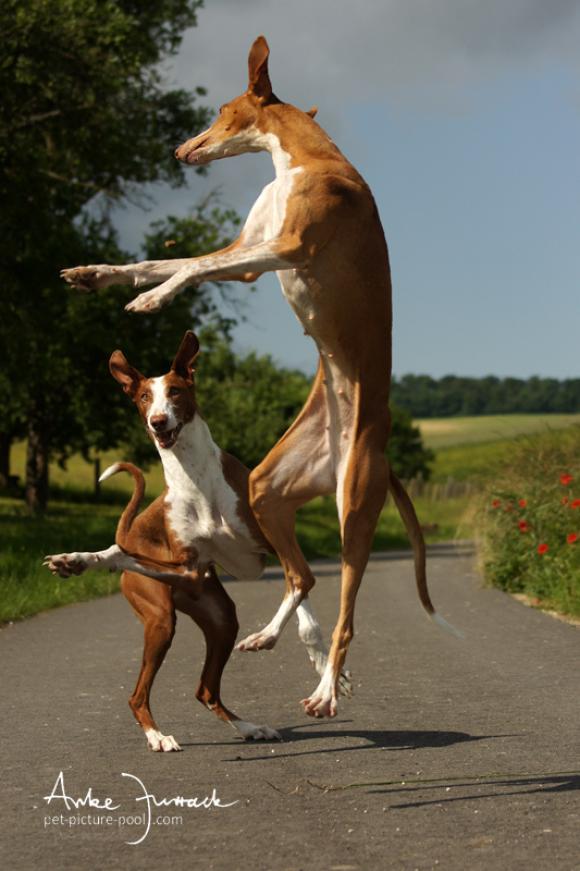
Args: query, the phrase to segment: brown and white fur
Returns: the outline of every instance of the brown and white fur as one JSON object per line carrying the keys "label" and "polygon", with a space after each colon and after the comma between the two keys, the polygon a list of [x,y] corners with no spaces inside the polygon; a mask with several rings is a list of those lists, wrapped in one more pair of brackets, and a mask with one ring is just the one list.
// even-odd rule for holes
{"label": "brown and white fur", "polygon": [[426,588],[424,541],[411,501],[386,461],[385,450],[390,429],[389,396],[391,365],[391,282],[387,247],[375,202],[366,182],[309,114],[279,100],[273,93],[268,72],[269,49],[265,39],[258,36],[249,53],[249,84],[246,92],[223,106],[212,127],[177,148],[177,158],[194,166],[251,151],[270,151],[277,178],[265,187],[252,208],[239,238],[225,249],[188,260],[152,261],[120,266],[100,265],[63,270],[63,277],[69,284],[87,290],[123,283],[139,287],[160,282],[158,286],[137,296],[126,308],[134,312],[154,312],[191,285],[208,279],[252,281],[264,271],[277,271],[284,295],[320,352],[319,367],[308,400],[294,424],[250,476],[250,502],[262,530],[280,557],[287,579],[286,597],[267,632],[252,639],[253,646],[271,646],[272,634],[306,596],[316,581],[295,540],[295,513],[299,507],[318,495],[336,493],[342,544],[342,581],[340,610],[327,666],[316,691],[303,703],[310,716],[336,715],[340,676],[354,629],[354,602],[367,562],[378,517],[389,490],[404,520],[414,550],[416,578],[422,604],[430,616],[444,624],[435,613]]}
{"label": "brown and white fur", "polygon": [[101,476],[101,481],[123,470],[135,478],[135,491],[119,522],[115,545],[101,552],[52,555],[45,560],[50,571],[63,577],[97,568],[123,571],[121,589],[144,626],[144,648],[142,668],[129,704],[153,751],[180,750],[173,736],[162,735],[150,712],[149,699],[153,681],[171,644],[178,610],[192,617],[205,634],[207,656],[196,695],[199,700],[222,719],[230,723],[246,739],[271,739],[280,737],[273,729],[241,720],[222,703],[220,696],[221,675],[232,651],[238,631],[235,605],[218,579],[215,567],[217,563],[235,577],[258,578],[262,573],[269,548],[248,505],[248,470],[236,459],[218,448],[196,406],[192,367],[199,348],[197,337],[187,332],[168,374],[155,378],[144,378],[118,350],[110,357],[110,370],[135,403],[147,430],[156,445],[163,464],[166,489],[143,513],[136,514],[144,492],[143,473],[128,463],[116,463]]}

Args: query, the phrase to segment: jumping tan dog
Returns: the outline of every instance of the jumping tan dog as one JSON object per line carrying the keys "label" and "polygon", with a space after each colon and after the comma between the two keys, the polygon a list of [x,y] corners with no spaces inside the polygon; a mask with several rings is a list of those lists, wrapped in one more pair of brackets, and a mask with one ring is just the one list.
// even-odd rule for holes
{"label": "jumping tan dog", "polygon": [[310,395],[299,417],[250,477],[251,506],[264,534],[280,557],[286,576],[286,593],[276,617],[265,629],[240,644],[240,649],[272,648],[286,622],[316,582],[295,538],[295,510],[321,494],[336,493],[342,544],[342,583],[340,609],[327,665],[316,691],[302,703],[311,716],[335,716],[341,671],[353,633],[354,602],[367,562],[378,517],[390,490],[413,543],[418,594],[428,614],[445,624],[435,613],[426,586],[424,541],[411,501],[385,460],[385,450],[390,429],[389,398],[391,363],[391,284],[387,247],[375,202],[364,180],[309,114],[279,100],[273,93],[268,72],[269,49],[265,39],[259,36],[250,49],[248,91],[224,105],[212,127],[177,148],[177,158],[193,166],[247,152],[270,151],[277,177],[265,187],[250,212],[239,238],[226,248],[209,255],[186,260],[152,261],[120,266],[100,265],[63,270],[64,280],[85,291],[125,282],[137,287],[162,282],[152,290],[140,294],[126,308],[134,312],[156,311],[189,286],[208,279],[252,281],[264,271],[276,271],[286,298],[318,348],[321,359]]}

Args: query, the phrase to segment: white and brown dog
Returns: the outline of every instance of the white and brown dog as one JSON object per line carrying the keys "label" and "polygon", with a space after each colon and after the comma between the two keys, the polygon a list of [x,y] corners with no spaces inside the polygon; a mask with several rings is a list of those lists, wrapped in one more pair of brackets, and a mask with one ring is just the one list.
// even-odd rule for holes
{"label": "white and brown dog", "polygon": [[[260,578],[268,552],[273,552],[260,530],[248,503],[249,469],[216,445],[196,405],[193,366],[200,345],[194,333],[187,331],[167,375],[147,379],[127,361],[121,351],[115,351],[110,358],[110,371],[136,405],[147,431],[155,443],[163,464],[166,490],[141,513],[137,513],[145,489],[142,472],[130,463],[116,463],[103,473],[101,481],[123,470],[134,476],[135,490],[117,526],[116,544],[101,552],[78,552],[48,556],[44,562],[52,572],[66,578],[96,568],[122,572],[121,589],[144,626],[144,651],[141,671],[129,705],[145,732],[150,749],[158,751],[180,750],[175,738],[161,734],[152,716],[148,702],[153,682],[173,639],[177,611],[190,615],[203,631],[208,649],[196,697],[220,718],[230,723],[245,739],[273,739],[281,737],[272,729],[242,720],[224,706],[220,697],[221,675],[234,646],[238,628],[235,605],[217,577],[216,563],[236,578]],[[325,673],[327,650],[307,599],[298,606],[299,633],[319,674]],[[266,630],[272,647],[294,609],[281,610]],[[244,651],[259,648],[255,635],[237,645]],[[341,675],[341,692],[350,694],[349,676]],[[263,646],[264,632],[260,633],[259,647]]]}

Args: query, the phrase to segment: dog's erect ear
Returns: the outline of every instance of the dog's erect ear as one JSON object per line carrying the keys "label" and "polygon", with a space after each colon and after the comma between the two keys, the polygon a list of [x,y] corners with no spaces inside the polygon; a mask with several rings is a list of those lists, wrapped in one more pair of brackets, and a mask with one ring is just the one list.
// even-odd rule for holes
{"label": "dog's erect ear", "polygon": [[248,60],[249,76],[249,83],[248,90],[265,102],[273,96],[271,83],[268,72],[268,68],[269,46],[264,36],[258,36],[251,47]]}
{"label": "dog's erect ear", "polygon": [[124,355],[120,350],[115,350],[111,356],[109,362],[109,368],[112,375],[122,386],[124,391],[133,398],[134,398],[140,382],[144,380],[144,376],[140,372],[130,365]]}
{"label": "dog's erect ear", "polygon": [[172,371],[183,378],[190,383],[193,383],[193,364],[199,352],[200,346],[197,336],[191,331],[187,331],[184,336],[171,366]]}
{"label": "dog's erect ear", "polygon": [[318,112],[318,108],[317,106],[313,106],[308,110],[305,113],[313,119],[315,118]]}

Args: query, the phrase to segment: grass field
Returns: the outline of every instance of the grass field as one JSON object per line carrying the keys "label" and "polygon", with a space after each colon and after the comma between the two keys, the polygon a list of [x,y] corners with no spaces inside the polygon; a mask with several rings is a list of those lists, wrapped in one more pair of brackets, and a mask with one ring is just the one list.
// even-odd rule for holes
{"label": "grass field", "polygon": [[[53,578],[41,565],[44,554],[80,549],[94,550],[108,546],[113,540],[116,522],[131,486],[130,476],[120,475],[103,485],[103,502],[91,502],[94,468],[78,456],[70,461],[66,470],[51,465],[51,480],[58,494],[45,518],[39,519],[28,517],[20,500],[0,498],[0,621],[18,619],[51,607],[110,593],[118,588],[118,577],[105,573],[96,573],[66,581]],[[433,481],[488,481],[514,448],[514,438],[529,438],[548,429],[557,430],[580,422],[580,415],[519,415],[502,417],[462,418],[419,422],[427,444],[437,450]],[[471,537],[473,531],[469,497],[438,499],[422,497],[414,501],[429,542]],[[307,558],[339,555],[338,525],[333,499],[319,499],[302,509],[298,517],[298,535]],[[400,519],[392,505],[388,503],[380,518],[374,544],[376,550],[404,547],[408,544]],[[148,499],[161,492],[163,481],[160,464],[156,464],[146,473]],[[13,451],[12,462],[13,473],[24,476],[24,447],[18,444]],[[129,458],[117,450],[101,457],[101,469],[116,460]]]}
{"label": "grass field", "polygon": [[419,427],[426,446],[436,451],[453,447],[510,440],[516,437],[544,432],[548,430],[560,430],[572,425],[580,425],[580,414],[555,414],[551,415],[533,414],[515,414],[513,415],[498,415],[417,420],[416,423]]}
{"label": "grass field", "polygon": [[451,478],[457,481],[469,481],[475,483],[484,483],[492,477],[497,469],[508,461],[516,446],[525,440],[532,441],[546,433],[562,431],[573,426],[580,426],[580,414],[559,415],[514,415],[435,419],[417,421],[425,444],[435,451],[436,456],[432,475],[433,482],[444,482]]}

